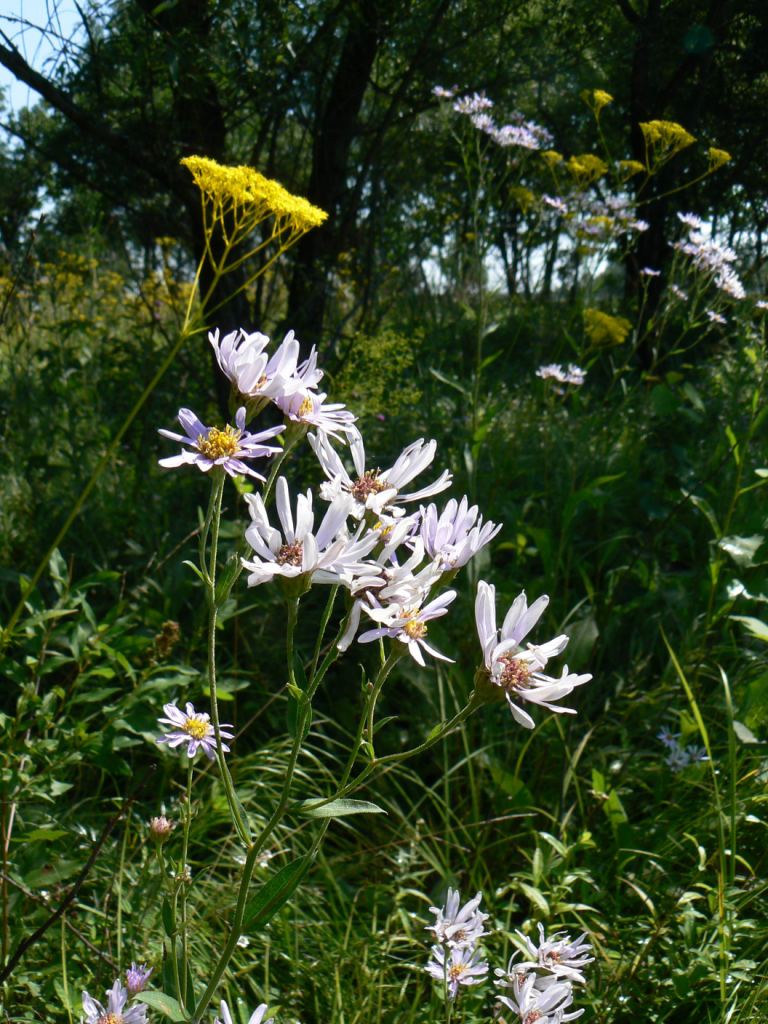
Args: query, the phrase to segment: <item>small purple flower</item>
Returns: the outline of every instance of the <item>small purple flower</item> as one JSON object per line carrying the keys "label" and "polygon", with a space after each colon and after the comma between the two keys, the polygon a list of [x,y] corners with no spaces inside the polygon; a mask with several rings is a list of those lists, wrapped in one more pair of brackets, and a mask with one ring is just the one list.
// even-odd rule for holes
{"label": "small purple flower", "polygon": [[[164,709],[166,717],[157,719],[159,723],[172,726],[173,730],[158,738],[157,743],[166,743],[173,749],[187,743],[187,756],[193,758],[200,746],[209,759],[214,760],[216,745],[215,732],[207,713],[197,713],[193,705],[187,701],[185,713],[173,704],[165,704]],[[222,739],[229,740],[233,738],[232,725],[222,724],[219,729]],[[220,746],[225,753],[231,749],[223,742]]]}
{"label": "small purple flower", "polygon": [[419,665],[426,667],[422,650],[443,661],[453,661],[434,648],[423,639],[428,633],[427,621],[447,614],[447,607],[457,596],[456,591],[450,589],[423,607],[407,607],[395,604],[388,609],[370,609],[367,613],[377,620],[386,615],[384,626],[364,632],[358,638],[358,642],[365,643],[386,637],[398,640],[407,645],[410,654]]}
{"label": "small purple flower", "polygon": [[187,435],[181,435],[165,429],[157,431],[163,436],[189,446],[192,450],[183,450],[177,455],[159,460],[159,464],[166,468],[174,468],[187,464],[196,465],[202,472],[208,472],[215,466],[221,466],[230,476],[249,475],[263,481],[265,477],[247,466],[243,460],[265,457],[282,450],[278,447],[266,445],[263,442],[284,430],[284,426],[272,427],[257,434],[245,432],[245,406],[237,410],[234,428],[228,425],[223,429],[205,426],[191,410],[182,407],[177,417]]}
{"label": "small purple flower", "polygon": [[142,964],[138,965],[133,961],[130,967],[126,971],[126,985],[128,993],[132,996],[144,990],[146,986],[153,969],[147,968],[146,964]]}
{"label": "small purple flower", "polygon": [[480,959],[481,955],[479,951],[472,948],[453,947],[448,949],[436,945],[432,947],[432,958],[424,969],[437,981],[447,985],[449,999],[456,1000],[460,986],[474,985],[482,982],[488,973],[488,964]]}

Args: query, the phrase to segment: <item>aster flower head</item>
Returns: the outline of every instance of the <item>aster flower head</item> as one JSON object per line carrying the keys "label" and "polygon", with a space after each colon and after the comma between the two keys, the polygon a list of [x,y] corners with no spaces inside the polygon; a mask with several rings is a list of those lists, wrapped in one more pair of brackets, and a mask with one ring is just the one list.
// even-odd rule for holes
{"label": "aster flower head", "polygon": [[313,499],[311,490],[297,496],[295,517],[292,507],[286,478],[279,477],[276,486],[276,505],[282,531],[272,527],[261,494],[247,495],[252,521],[244,536],[254,552],[252,559],[243,559],[243,566],[250,571],[248,586],[255,586],[277,577],[287,578],[306,576],[323,583],[339,583],[341,576],[363,568],[360,561],[378,544],[378,536],[370,533],[359,538],[349,536],[345,528],[350,503],[343,497],[329,506],[315,534],[314,529]]}
{"label": "aster flower head", "polygon": [[447,984],[449,998],[455,1000],[461,986],[468,986],[482,983],[488,972],[488,963],[481,960],[480,951],[471,948],[455,946],[450,948],[436,945],[431,948],[431,958],[424,969],[440,984]]}
{"label": "aster flower head", "polygon": [[271,340],[266,335],[259,333],[233,332],[220,341],[217,330],[209,334],[209,339],[220,367],[238,393],[252,400],[262,399],[275,402],[279,399],[287,397],[308,386],[314,387],[324,374],[316,368],[316,356],[313,349],[309,359],[299,369],[298,364],[300,347],[293,331],[289,331],[271,356],[266,350]]}
{"label": "aster flower head", "polygon": [[383,616],[385,624],[375,629],[366,631],[359,636],[358,641],[362,643],[370,642],[385,637],[397,640],[406,645],[410,654],[419,665],[426,667],[422,650],[443,661],[452,662],[452,660],[433,648],[425,639],[428,632],[427,622],[447,614],[448,606],[457,596],[456,591],[450,589],[422,607],[417,605],[406,607],[403,603],[395,602],[383,609],[374,597],[374,608],[364,608],[370,616],[377,619]]}
{"label": "aster flower head", "polygon": [[[267,1010],[267,1004],[264,1003],[259,1005],[249,1019],[247,1024],[266,1024],[265,1017]],[[226,1001],[222,1000],[220,1005],[221,1021],[218,1017],[213,1024],[233,1024],[233,1020],[228,1006]],[[267,1019],[272,1020],[272,1018]]]}
{"label": "aster flower head", "polygon": [[[216,741],[214,728],[207,713],[196,712],[192,703],[186,702],[186,711],[182,711],[174,704],[164,704],[165,717],[157,719],[160,724],[172,726],[172,730],[157,739],[157,743],[167,743],[170,748],[174,749],[187,743],[187,756],[193,759],[199,747],[211,761],[215,758]],[[220,724],[220,734],[222,739],[233,740],[232,726],[228,724]],[[231,749],[223,742],[220,747],[225,753]]]}
{"label": "aster flower head", "polygon": [[525,978],[521,985],[514,987],[512,996],[499,996],[500,1003],[515,1013],[522,1024],[559,1024],[575,1019],[583,1014],[583,1009],[569,1013],[565,1012],[574,999],[570,983],[556,981],[541,988],[537,983],[539,979],[532,974]]}
{"label": "aster flower head", "polygon": [[178,420],[187,434],[183,435],[164,429],[157,431],[163,436],[187,446],[190,450],[184,449],[177,455],[160,459],[159,464],[166,468],[174,468],[184,465],[196,465],[202,472],[208,472],[216,466],[222,467],[230,476],[249,475],[263,481],[265,477],[248,466],[244,460],[263,458],[281,450],[263,443],[284,430],[283,426],[273,427],[256,434],[245,432],[245,407],[240,407],[236,414],[235,427],[228,425],[223,429],[205,426],[191,410],[185,408],[179,409]]}
{"label": "aster flower head", "polygon": [[151,836],[157,843],[164,843],[170,835],[174,827],[174,823],[165,817],[165,814],[150,818],[149,827]]}
{"label": "aster flower head", "polygon": [[474,555],[497,535],[502,527],[491,522],[484,523],[477,506],[469,506],[468,499],[465,495],[459,502],[451,498],[441,513],[433,503],[421,510],[420,535],[426,554],[432,559],[438,559],[444,571],[452,571],[465,565]]}
{"label": "aster flower head", "polygon": [[112,989],[107,991],[107,1002],[106,1007],[91,997],[87,991],[82,992],[82,1003],[85,1016],[85,1024],[147,1024],[147,1008],[140,1004],[125,1010],[129,997],[128,991],[117,978],[114,983]]}
{"label": "aster flower head", "polygon": [[343,440],[352,434],[356,417],[341,403],[326,403],[327,395],[302,386],[294,393],[278,398],[275,403],[281,410],[286,418],[294,424],[305,429],[314,428],[324,434]]}
{"label": "aster flower head", "polygon": [[526,728],[533,728],[535,723],[529,714],[516,702],[527,701],[541,705],[551,711],[574,714],[574,710],[555,703],[592,678],[590,674],[578,675],[569,672],[566,665],[560,678],[549,677],[543,671],[549,659],[561,653],[567,644],[568,637],[562,634],[544,644],[522,646],[524,640],[544,611],[549,600],[545,594],[529,607],[524,591],[517,597],[510,608],[499,631],[496,624],[495,588],[482,580],[478,583],[475,611],[476,624],[483,654],[482,677],[504,694],[515,720]]}
{"label": "aster flower head", "polygon": [[402,514],[401,504],[420,500],[438,493],[450,486],[452,475],[447,469],[433,483],[415,491],[403,493],[403,489],[433,462],[437,446],[434,440],[426,442],[421,438],[406,447],[400,454],[392,466],[384,470],[366,468],[366,455],[362,434],[356,428],[350,434],[350,452],[353,460],[355,476],[351,475],[326,437],[310,435],[308,439],[329,482],[321,487],[321,496],[330,502],[343,493],[353,498],[349,513],[360,520],[368,511],[378,516],[386,509],[393,515]]}
{"label": "aster flower head", "polygon": [[489,915],[478,910],[483,895],[479,892],[461,907],[460,892],[449,887],[444,906],[428,908],[436,917],[435,923],[426,927],[434,932],[437,942],[447,947],[473,948],[481,937],[487,933],[483,926]]}
{"label": "aster flower head", "polygon": [[144,990],[152,973],[153,968],[147,968],[146,964],[142,964],[138,965],[134,961],[125,973],[126,979],[126,986],[128,993],[132,996]]}
{"label": "aster flower head", "polygon": [[521,932],[517,932],[530,958],[525,966],[535,966],[546,969],[558,978],[577,983],[584,984],[586,980],[581,970],[585,965],[594,961],[594,957],[588,955],[592,950],[591,944],[585,941],[586,931],[573,941],[566,932],[557,932],[547,939],[543,925],[538,923],[539,943],[535,943]]}

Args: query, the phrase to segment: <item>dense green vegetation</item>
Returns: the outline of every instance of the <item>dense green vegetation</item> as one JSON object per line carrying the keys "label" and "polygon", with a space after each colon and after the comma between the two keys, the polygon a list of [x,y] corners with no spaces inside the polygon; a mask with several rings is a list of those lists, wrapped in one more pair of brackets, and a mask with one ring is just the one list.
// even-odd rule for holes
{"label": "dense green vegetation", "polygon": [[[195,562],[211,487],[195,468],[160,469],[175,446],[156,434],[188,406],[207,424],[233,420],[235,404],[205,336],[210,328],[298,334],[304,359],[316,344],[325,392],[356,413],[371,467],[389,467],[411,440],[434,437],[438,453],[424,480],[451,469],[452,489],[424,502],[466,496],[503,529],[450,584],[459,592],[446,617],[429,622],[429,642],[455,662],[399,660],[379,695],[375,754],[386,761],[353,795],[387,812],[307,819],[297,803],[336,793],[377,668],[377,645],[354,645],[319,685],[287,808],[256,860],[249,900],[310,855],[300,885],[265,924],[252,914],[204,1019],[226,998],[236,1021],[265,1001],[280,1024],[425,1024],[448,1019],[441,992],[426,972],[432,915],[449,885],[484,898],[486,959],[499,968],[537,924],[589,936],[595,957],[575,998],[587,1021],[736,1024],[768,1018],[766,795],[768,716],[766,449],[766,159],[761,142],[768,18],[761,3],[663,0],[326,3],[253,5],[235,0],[160,4],[122,1],[82,8],[89,31],[62,48],[56,71],[38,80],[20,54],[22,24],[6,23],[0,61],[42,94],[40,106],[10,117],[0,164],[0,409],[0,623],[1,998],[5,1021],[79,1021],[84,988],[98,998],[134,960],[154,967],[149,990],[179,996],[164,890],[188,863],[188,987],[199,1000],[227,936],[245,860],[218,765],[195,758],[190,805],[179,755],[157,745],[163,704],[207,706],[210,597]],[[258,833],[279,805],[303,711],[291,686],[311,683],[344,614],[340,593],[321,649],[328,588],[315,586],[303,599],[288,670],[284,639],[289,606],[278,586],[247,587],[244,574],[217,607],[218,703],[237,736],[227,763],[249,827]],[[467,704],[482,660],[473,617],[478,580],[494,583],[501,617],[519,593],[551,596],[535,641],[567,632],[569,669],[594,676],[565,699],[575,716],[534,708],[535,730],[521,728],[502,702],[482,707],[433,745],[398,761]],[[329,213],[328,223],[269,248],[217,278],[231,211],[205,233],[198,192],[180,158],[192,154],[255,167]],[[218,566],[240,556],[255,481],[242,477],[225,489]],[[451,1024],[520,1019],[496,1005],[491,981],[461,992]],[[301,443],[285,465],[292,495],[325,482],[312,448]],[[149,820],[163,813],[176,824],[165,846],[152,842]],[[248,428],[261,431],[282,419],[271,405]],[[248,246],[270,239],[267,220],[250,228]]]}

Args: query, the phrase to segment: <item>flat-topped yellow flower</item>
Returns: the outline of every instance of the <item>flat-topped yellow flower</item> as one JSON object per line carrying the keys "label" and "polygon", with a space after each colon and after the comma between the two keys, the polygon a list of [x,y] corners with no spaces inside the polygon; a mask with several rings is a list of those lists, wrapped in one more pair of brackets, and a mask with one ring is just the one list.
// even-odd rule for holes
{"label": "flat-topped yellow flower", "polygon": [[620,176],[622,182],[627,181],[636,174],[644,172],[646,168],[641,162],[630,159],[618,161],[617,166]]}
{"label": "flat-topped yellow flower", "polygon": [[293,232],[302,233],[320,225],[327,219],[327,214],[304,198],[292,194],[276,181],[268,178],[248,166],[225,166],[210,158],[199,156],[193,156],[182,159],[181,163],[191,171],[194,180],[204,197],[211,201],[215,208],[234,212],[254,225],[273,215],[281,225],[287,227]]}
{"label": "flat-topped yellow flower", "polygon": [[608,346],[622,344],[633,327],[631,322],[625,318],[611,315],[594,308],[584,308],[583,315],[585,332],[594,346]]}
{"label": "flat-topped yellow flower", "polygon": [[648,167],[658,167],[695,142],[695,137],[679,124],[675,122],[662,120],[653,120],[648,122],[641,122],[639,126],[643,134],[646,146]]}
{"label": "flat-topped yellow flower", "polygon": [[583,154],[570,157],[566,165],[569,172],[580,187],[584,188],[596,181],[607,172],[608,166],[602,159],[594,154]]}
{"label": "flat-topped yellow flower", "polygon": [[728,151],[714,147],[709,147],[708,151],[709,165],[709,172],[714,171],[728,162],[731,161],[732,157]]}
{"label": "flat-topped yellow flower", "polygon": [[598,116],[603,108],[612,102],[614,98],[611,94],[604,90],[600,89],[589,90],[585,89],[580,94],[582,99],[593,112]]}

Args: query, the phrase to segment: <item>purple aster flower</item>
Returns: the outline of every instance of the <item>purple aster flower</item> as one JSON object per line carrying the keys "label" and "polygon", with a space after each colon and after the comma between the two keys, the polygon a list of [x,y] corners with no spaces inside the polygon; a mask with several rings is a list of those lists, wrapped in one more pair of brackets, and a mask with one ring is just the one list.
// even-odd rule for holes
{"label": "purple aster flower", "polygon": [[385,615],[384,626],[364,632],[358,637],[358,642],[364,643],[385,637],[398,640],[407,645],[410,654],[419,665],[425,666],[422,650],[443,661],[453,661],[429,645],[424,638],[429,630],[426,623],[430,620],[447,614],[447,607],[457,596],[456,591],[450,589],[424,606],[406,607],[396,602],[385,609],[375,607],[365,609],[370,616],[379,621]]}
{"label": "purple aster flower", "polygon": [[451,498],[440,514],[435,504],[421,509],[420,537],[423,542],[426,554],[432,559],[439,559],[444,571],[450,571],[463,566],[500,531],[501,526],[490,522],[484,523],[477,506],[469,506],[468,498],[464,496],[459,503]]}
{"label": "purple aster flower", "polygon": [[99,1002],[91,997],[87,991],[82,992],[82,1002],[85,1015],[85,1024],[147,1024],[147,1008],[143,1005],[137,1005],[125,1011],[125,1005],[129,998],[128,990],[123,986],[118,979],[107,993],[107,1004],[106,1008]]}
{"label": "purple aster flower", "polygon": [[181,408],[177,417],[187,435],[181,435],[165,429],[157,431],[163,436],[188,446],[193,450],[183,450],[177,455],[158,460],[160,465],[167,468],[174,468],[187,464],[197,465],[202,472],[208,472],[215,466],[221,466],[230,476],[249,475],[263,481],[265,477],[247,466],[243,460],[266,457],[282,449],[262,443],[284,430],[283,426],[272,427],[257,434],[245,432],[245,406],[237,410],[234,428],[228,425],[223,430],[215,427],[206,427],[190,409]]}
{"label": "purple aster flower", "polygon": [[481,937],[487,933],[483,927],[488,915],[478,910],[483,895],[478,892],[474,897],[462,906],[460,904],[460,891],[449,888],[444,907],[430,907],[430,912],[436,915],[435,924],[427,926],[427,930],[433,931],[437,940],[441,945],[452,947],[473,948]]}
{"label": "purple aster flower", "polygon": [[144,990],[146,986],[153,969],[147,968],[146,964],[142,964],[138,965],[133,961],[130,967],[126,971],[126,986],[130,995],[134,995]]}
{"label": "purple aster flower", "polygon": [[[157,743],[166,743],[173,749],[187,743],[187,756],[193,758],[200,746],[209,759],[214,760],[216,747],[215,731],[208,714],[196,712],[193,705],[187,701],[185,713],[173,704],[165,704],[164,709],[166,717],[157,719],[159,723],[172,726],[173,730],[158,738]],[[219,729],[222,739],[229,740],[233,738],[232,725],[222,724]],[[221,747],[224,752],[228,752],[230,748],[223,742]]]}

